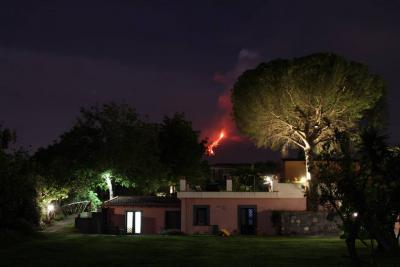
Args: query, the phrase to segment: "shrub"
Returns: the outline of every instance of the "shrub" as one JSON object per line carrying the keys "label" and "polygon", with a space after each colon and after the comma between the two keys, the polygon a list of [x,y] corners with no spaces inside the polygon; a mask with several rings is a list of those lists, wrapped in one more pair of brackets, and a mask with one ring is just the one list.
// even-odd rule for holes
{"label": "shrub", "polygon": [[22,234],[27,235],[31,235],[35,233],[36,227],[34,226],[26,220],[21,218],[20,218],[15,221],[13,226],[12,229]]}

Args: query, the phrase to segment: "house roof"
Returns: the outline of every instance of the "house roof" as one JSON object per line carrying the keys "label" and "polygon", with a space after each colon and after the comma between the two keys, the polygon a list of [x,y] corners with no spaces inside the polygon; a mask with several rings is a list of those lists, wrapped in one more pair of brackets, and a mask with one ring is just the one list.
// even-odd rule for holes
{"label": "house roof", "polygon": [[176,198],[172,197],[166,197],[146,196],[118,196],[114,198],[104,202],[103,205],[104,207],[115,206],[143,206],[164,207],[179,207],[180,205],[180,200]]}

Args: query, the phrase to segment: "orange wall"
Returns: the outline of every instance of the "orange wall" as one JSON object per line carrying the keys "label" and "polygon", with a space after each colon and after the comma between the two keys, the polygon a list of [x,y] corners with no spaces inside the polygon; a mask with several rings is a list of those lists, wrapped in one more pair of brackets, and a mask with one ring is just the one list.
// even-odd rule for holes
{"label": "orange wall", "polygon": [[178,211],[181,209],[178,207],[152,207],[130,206],[115,206],[110,208],[109,220],[111,225],[119,227],[121,229],[125,230],[125,213],[128,211],[142,211],[142,234],[157,234],[161,232],[165,227],[165,211]]}
{"label": "orange wall", "polygon": [[[181,201],[181,230],[186,233],[190,234],[199,233],[210,233],[211,225],[218,225],[220,229],[224,228],[233,233],[238,233],[238,206],[243,205],[257,205],[257,234],[269,234],[271,235],[275,233],[273,229],[270,217],[273,210],[290,211],[302,211],[306,210],[306,198],[296,199],[246,199],[240,199],[232,198],[228,199],[194,198],[183,198]],[[197,226],[193,225],[193,205],[209,205],[210,209],[210,226]]]}
{"label": "orange wall", "polygon": [[296,177],[299,178],[303,176],[306,176],[306,172],[305,161],[300,160],[298,161],[284,161],[284,176],[285,182],[289,182],[294,180]]}

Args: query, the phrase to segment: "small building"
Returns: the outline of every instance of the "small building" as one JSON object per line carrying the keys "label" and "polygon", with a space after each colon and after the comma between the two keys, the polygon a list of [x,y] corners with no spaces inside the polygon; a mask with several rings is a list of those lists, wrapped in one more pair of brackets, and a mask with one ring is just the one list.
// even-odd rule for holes
{"label": "small building", "polygon": [[97,220],[89,219],[80,221],[85,221],[86,225],[99,225],[93,222],[101,222],[101,227],[96,227],[106,233],[115,234],[119,233],[130,234],[158,234],[168,229],[176,229],[188,234],[205,233],[214,233],[221,229],[225,229],[231,233],[242,234],[261,234],[272,235],[276,234],[272,220],[273,211],[288,212],[306,211],[306,198],[304,194],[304,186],[299,179],[305,172],[304,160],[285,160],[283,166],[283,172],[286,183],[281,183],[277,175],[265,175],[265,190],[256,192],[239,192],[233,191],[232,179],[230,177],[231,172],[239,168],[248,168],[250,164],[226,164],[214,166],[213,171],[213,178],[221,181],[222,186],[203,192],[200,187],[190,187],[184,178],[180,181],[179,190],[176,197],[134,196],[119,196],[104,202],[102,211]]}
{"label": "small building", "polygon": [[232,179],[226,179],[226,191],[214,192],[208,192],[188,191],[189,187],[185,180],[181,180],[180,186],[181,190],[177,195],[181,202],[181,231],[189,234],[202,233],[211,233],[218,229],[225,229],[232,233],[241,234],[263,234],[272,235],[276,234],[272,222],[271,217],[273,211],[306,211],[306,199],[303,191],[300,185],[289,183],[279,183],[275,179],[271,191],[267,192],[232,192]]}
{"label": "small building", "polygon": [[261,192],[232,192],[232,179],[226,178],[226,191],[192,191],[184,178],[180,182],[180,189],[176,198],[156,197],[120,196],[104,202],[103,211],[106,215],[105,232],[110,233],[141,234],[158,234],[167,229],[176,229],[189,234],[194,234],[198,233],[207,234],[215,233],[219,229],[225,229],[234,234],[263,234],[272,235],[276,234],[271,218],[273,211],[306,211],[306,199],[303,191],[299,185],[290,183],[279,183],[278,180],[273,180],[269,191]]}
{"label": "small building", "polygon": [[165,229],[180,229],[181,216],[180,211],[180,200],[176,198],[172,198],[147,196],[119,196],[104,202],[103,207],[107,215],[107,232],[112,233],[141,234],[158,234]]}
{"label": "small building", "polygon": [[[282,171],[284,180],[276,175],[262,175],[265,187],[259,187],[257,191],[241,191],[242,187],[235,187],[238,191],[233,191],[233,182],[230,175],[238,168],[246,168],[248,165],[219,165],[214,167],[214,179],[221,180],[221,186],[204,191],[198,186],[191,187],[184,178],[180,180],[179,189],[175,197],[135,196],[118,196],[103,203],[102,212],[92,213],[88,216],[81,216],[76,219],[76,226],[79,231],[88,233],[131,234],[159,234],[166,230],[177,230],[189,234],[214,234],[223,229],[233,234],[259,234],[263,235],[292,234],[307,235],[338,234],[337,222],[326,221],[326,214],[307,212],[307,201],[305,195],[305,162],[301,160],[284,160]],[[396,224],[396,231],[399,231],[399,224]]]}

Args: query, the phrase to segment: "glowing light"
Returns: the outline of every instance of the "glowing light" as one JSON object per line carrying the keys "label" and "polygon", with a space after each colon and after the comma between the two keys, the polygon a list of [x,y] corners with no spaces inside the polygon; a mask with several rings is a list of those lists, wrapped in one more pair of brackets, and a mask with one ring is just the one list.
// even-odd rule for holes
{"label": "glowing light", "polygon": [[141,233],[142,213],[141,211],[128,211],[126,214],[126,233],[129,234],[139,234]]}
{"label": "glowing light", "polygon": [[134,227],[135,231],[134,229],[135,234],[140,234],[141,232],[141,218],[142,213],[140,211],[136,211],[135,214],[135,225]]}
{"label": "glowing light", "polygon": [[207,154],[211,156],[214,155],[215,155],[214,148],[216,148],[219,144],[220,142],[225,136],[224,130],[221,130],[219,137],[214,141],[207,147]]}
{"label": "glowing light", "polygon": [[55,209],[54,205],[53,204],[49,204],[47,207],[47,210],[49,213],[54,211]]}
{"label": "glowing light", "polygon": [[127,219],[126,224],[127,222],[126,229],[127,227],[126,231],[128,234],[132,234],[133,232],[133,214],[134,216],[133,212],[127,212]]}
{"label": "glowing light", "polygon": [[305,186],[307,183],[310,179],[309,177],[303,176],[300,178],[300,183],[304,184]]}
{"label": "glowing light", "polygon": [[271,175],[265,175],[267,176],[263,176],[264,184],[265,185],[269,185],[269,187],[268,191],[274,191],[274,187],[273,178]]}
{"label": "glowing light", "polygon": [[358,213],[356,212],[354,212],[353,215],[354,218],[357,218],[358,217]]}
{"label": "glowing light", "polygon": [[264,178],[264,184],[272,184],[273,180],[272,182],[272,177],[270,176],[266,176],[262,177]]}

